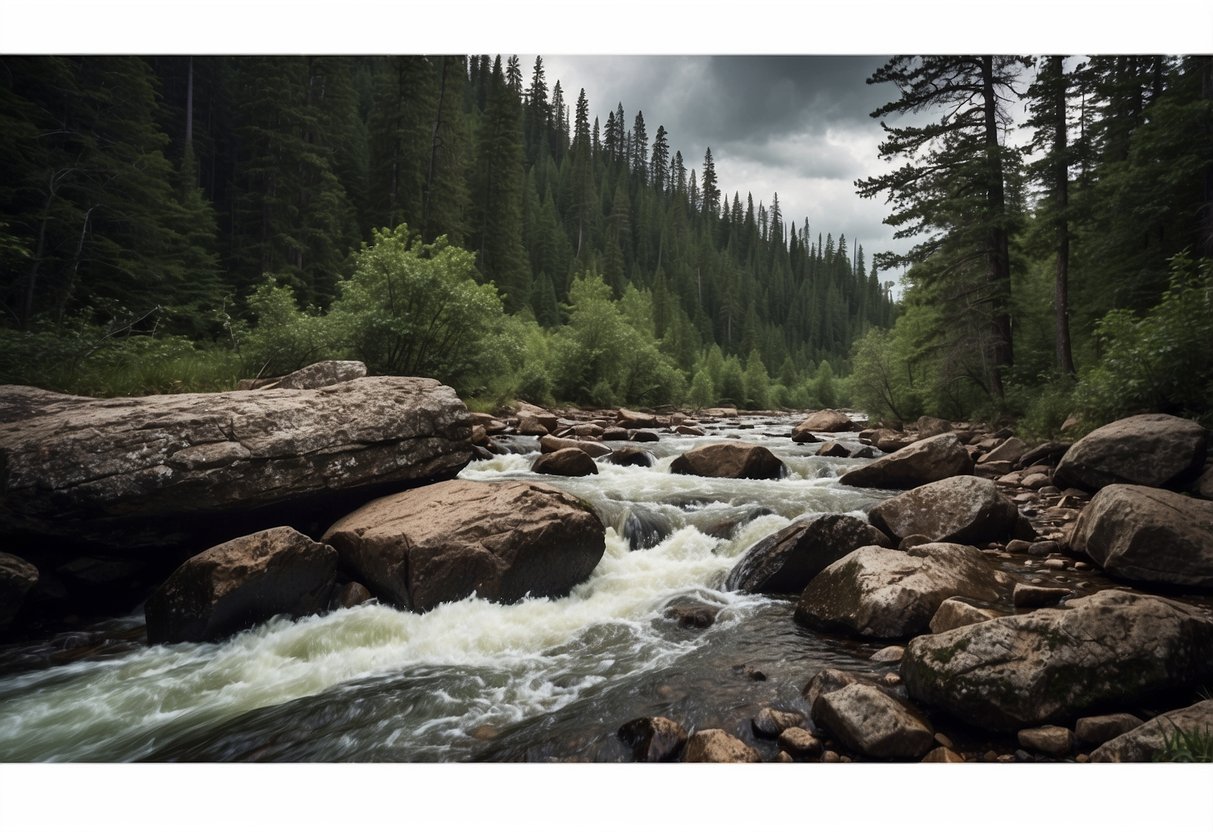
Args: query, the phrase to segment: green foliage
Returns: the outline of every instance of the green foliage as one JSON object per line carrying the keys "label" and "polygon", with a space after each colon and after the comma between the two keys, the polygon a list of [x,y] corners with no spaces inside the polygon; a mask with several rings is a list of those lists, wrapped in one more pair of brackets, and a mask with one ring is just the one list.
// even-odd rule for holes
{"label": "green foliage", "polygon": [[1209,348],[1213,341],[1213,258],[1196,260],[1185,254],[1171,260],[1170,283],[1160,302],[1141,317],[1128,310],[1114,310],[1105,315],[1095,330],[1102,353],[1099,362],[1084,375],[1075,393],[1077,406],[1085,416],[1100,423],[1139,412],[1165,412],[1194,417],[1208,423],[1213,419],[1213,364],[1209,360]]}
{"label": "green foliage", "polygon": [[829,361],[823,360],[819,366],[813,380],[813,391],[818,402],[825,408],[834,408],[838,406],[839,398],[835,387],[833,370]]}
{"label": "green foliage", "polygon": [[770,387],[768,375],[757,349],[753,349],[748,356],[744,372],[745,406],[751,409],[764,410],[770,407]]}
{"label": "green foliage", "polygon": [[247,303],[255,325],[238,343],[245,373],[256,378],[284,375],[318,360],[334,357],[334,337],[328,321],[316,314],[299,310],[293,289],[279,283],[279,278],[267,276],[266,280],[256,287]]}
{"label": "green foliage", "polygon": [[847,382],[852,404],[868,413],[873,418],[909,421],[922,414],[922,402],[916,383],[912,365],[893,332],[873,327],[854,343],[851,359],[852,371]]}
{"label": "green foliage", "polygon": [[1156,762],[1195,763],[1213,763],[1213,732],[1208,729],[1195,729],[1189,732],[1175,727],[1165,735],[1164,749],[1152,759]]}
{"label": "green foliage", "polygon": [[1038,379],[1035,383],[1026,385],[1014,384],[1009,389],[1007,399],[1013,413],[1018,415],[1016,430],[1019,435],[1028,439],[1055,439],[1062,435],[1061,426],[1074,411],[1075,380],[1067,375],[1055,375]]}
{"label": "green foliage", "polygon": [[354,275],[340,285],[340,295],[326,318],[334,340],[367,365],[372,374],[418,375],[437,378],[463,392],[474,393],[484,388],[488,380],[510,368],[510,355],[517,355],[521,346],[509,336],[502,304],[494,286],[477,283],[474,255],[447,243],[445,237],[427,245],[401,225],[393,230],[381,229],[373,232],[372,242],[356,255]]}
{"label": "green foliage", "polygon": [[736,356],[730,356],[723,362],[719,387],[719,397],[720,401],[729,403],[738,407],[744,407],[746,399],[745,380],[744,373],[740,363]]}

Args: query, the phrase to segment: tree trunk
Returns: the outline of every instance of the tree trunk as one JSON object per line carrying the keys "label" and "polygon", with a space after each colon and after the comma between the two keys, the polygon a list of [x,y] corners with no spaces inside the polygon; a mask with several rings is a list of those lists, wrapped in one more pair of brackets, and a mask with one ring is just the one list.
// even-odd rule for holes
{"label": "tree trunk", "polygon": [[1004,395],[1002,370],[1013,365],[1012,322],[1009,308],[1010,296],[1009,244],[1006,225],[1003,171],[996,116],[997,101],[993,76],[993,57],[988,55],[980,57],[983,88],[985,132],[985,151],[987,166],[987,211],[991,221],[988,243],[988,279],[991,285],[991,343],[990,388],[995,398],[1001,401]]}
{"label": "tree trunk", "polygon": [[1064,373],[1074,377],[1076,371],[1073,362],[1069,329],[1068,296],[1069,251],[1068,204],[1067,99],[1068,86],[1063,69],[1061,56],[1051,56],[1049,60],[1050,74],[1055,82],[1054,95],[1054,145],[1053,149],[1055,181],[1054,186],[1057,222],[1057,258],[1054,302],[1055,306],[1056,354],[1059,368]]}
{"label": "tree trunk", "polygon": [[193,96],[194,92],[193,61],[192,57],[188,58],[187,79],[186,104],[186,113],[184,145],[186,155],[188,155],[192,147],[193,119]]}

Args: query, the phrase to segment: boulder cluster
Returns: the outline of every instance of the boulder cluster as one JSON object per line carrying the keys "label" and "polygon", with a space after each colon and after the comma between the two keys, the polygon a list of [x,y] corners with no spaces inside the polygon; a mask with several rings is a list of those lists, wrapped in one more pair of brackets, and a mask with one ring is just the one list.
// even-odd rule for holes
{"label": "boulder cluster", "polygon": [[[802,517],[749,548],[725,580],[728,590],[796,597],[794,619],[812,630],[890,643],[870,657],[881,673],[823,670],[807,681],[800,702],[758,708],[751,730],[735,735],[713,727],[690,734],[668,718],[633,721],[618,734],[637,760],[782,761],[918,760],[932,762],[1041,760],[1146,761],[1176,754],[1185,739],[1213,738],[1213,699],[1184,705],[1213,679],[1213,606],[1201,593],[1213,589],[1213,500],[1206,431],[1194,421],[1150,413],[1106,425],[1071,444],[1052,442],[1031,447],[1013,435],[924,417],[911,433],[878,427],[859,431],[857,440],[885,454],[842,475],[841,484],[901,493],[876,493],[865,518],[825,514]],[[795,441],[834,443],[813,433],[858,429],[833,411],[814,414],[794,429]],[[640,737],[666,737],[659,754]],[[966,736],[967,749],[948,733]]]}

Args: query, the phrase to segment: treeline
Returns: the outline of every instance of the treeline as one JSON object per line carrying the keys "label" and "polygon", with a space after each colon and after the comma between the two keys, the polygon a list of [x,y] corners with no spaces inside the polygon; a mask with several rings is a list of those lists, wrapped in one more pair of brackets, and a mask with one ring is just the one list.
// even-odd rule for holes
{"label": "treeline", "polygon": [[[1213,150],[1213,61],[1210,57],[1120,56],[1026,58],[962,56],[898,56],[874,73],[868,83],[889,84],[892,101],[871,115],[926,113],[932,119],[921,125],[887,126],[881,157],[901,163],[892,173],[855,182],[861,195],[887,197],[894,209],[886,221],[920,242],[904,256],[878,255],[876,264],[909,266],[901,311],[895,327],[873,329],[856,342],[850,390],[856,404],[882,416],[906,420],[925,412],[946,416],[1017,416],[1036,434],[1054,434],[1070,413],[1093,423],[1144,410],[1183,413],[1213,424]],[[1006,142],[1013,126],[1027,127],[1031,138],[1020,147]],[[1020,100],[1026,105],[1026,119],[1016,126],[1007,105]]]}
{"label": "treeline", "polygon": [[[724,193],[709,149],[698,169],[678,151],[663,126],[618,106],[594,117],[585,93],[548,85],[541,57],[525,77],[517,59],[483,56],[305,57],[0,57],[0,254],[5,380],[51,383],[25,360],[33,350],[40,368],[68,364],[53,380],[64,387],[82,366],[124,343],[141,356],[159,350],[180,357],[184,343],[237,352],[259,323],[258,312],[273,287],[286,287],[296,313],[317,321],[341,304],[375,230],[408,227],[409,245],[451,245],[470,252],[477,282],[495,287],[505,312],[549,338],[571,324],[583,279],[601,277],[610,303],[624,304],[630,289],[650,309],[651,321],[638,326],[678,376],[644,399],[688,393],[698,373],[730,364],[782,379],[783,403],[807,402],[830,361],[844,364],[852,341],[869,326],[892,326],[895,304],[859,246],[785,218],[778,201]],[[551,396],[587,396],[599,378],[567,384],[549,367]],[[520,357],[496,388],[520,382],[536,358]],[[493,392],[482,377],[463,393]],[[263,370],[241,353],[241,373]],[[701,385],[700,398],[731,398]]]}

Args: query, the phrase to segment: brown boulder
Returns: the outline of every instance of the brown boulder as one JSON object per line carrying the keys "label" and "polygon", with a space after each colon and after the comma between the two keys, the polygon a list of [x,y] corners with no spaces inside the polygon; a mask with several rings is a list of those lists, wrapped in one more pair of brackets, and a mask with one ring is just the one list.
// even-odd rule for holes
{"label": "brown boulder", "polygon": [[846,458],[850,457],[852,454],[851,450],[845,445],[836,441],[825,442],[817,451],[816,455],[820,456]]}
{"label": "brown boulder", "polygon": [[934,731],[927,720],[878,687],[861,684],[852,684],[839,690],[823,694],[816,699],[812,708],[813,722],[828,731],[846,747],[870,757],[883,758],[917,758],[922,756],[934,745]]}
{"label": "brown boulder", "polygon": [[1086,747],[1099,746],[1141,726],[1144,722],[1141,718],[1129,713],[1114,714],[1084,717],[1077,720],[1074,731],[1076,741]]}
{"label": "brown boulder", "polygon": [[1099,746],[1090,756],[1090,762],[1150,762],[1164,757],[1169,745],[1174,748],[1183,735],[1199,739],[1213,735],[1213,699],[1205,699],[1191,706],[1165,713]]}
{"label": "brown boulder", "polygon": [[426,611],[441,603],[459,600],[473,594],[492,601],[515,602],[526,596],[561,596],[590,575],[605,551],[605,530],[600,520],[581,500],[545,484],[529,482],[491,483],[456,480],[415,489],[372,502],[335,523],[323,538],[341,553],[343,567],[383,599],[408,610]]}
{"label": "brown boulder", "polygon": [[739,442],[724,442],[700,446],[679,456],[671,462],[670,473],[722,478],[747,479],[778,479],[786,475],[786,467],[773,453],[763,446]]}
{"label": "brown boulder", "polygon": [[574,477],[586,476],[598,473],[598,469],[593,459],[584,451],[578,448],[566,448],[549,453],[543,454],[536,459],[532,465],[531,470],[535,473],[555,476]]}
{"label": "brown boulder", "polygon": [[1063,726],[1046,725],[1022,729],[1017,734],[1017,741],[1022,748],[1040,752],[1055,757],[1062,757],[1069,754],[1072,750],[1074,745],[1074,733]]}
{"label": "brown boulder", "polygon": [[934,541],[980,544],[1009,538],[1017,529],[1019,521],[1018,509],[990,480],[972,476],[955,476],[915,488],[882,502],[869,511],[870,522],[896,540],[913,535],[922,535]]}
{"label": "brown boulder", "polygon": [[238,538],[207,550],[187,560],[147,599],[145,610],[149,643],[219,640],[277,615],[302,616],[327,611],[334,591],[338,556],[330,546],[318,543],[288,527],[279,527]]}
{"label": "brown boulder", "polygon": [[1193,421],[1165,414],[1144,414],[1119,420],[1096,429],[1073,444],[1061,459],[1054,474],[1054,482],[1060,488],[1073,487],[1094,491],[1116,483],[1124,483],[1158,487],[1174,485],[1198,474],[1205,460],[1207,433],[1201,425]]}
{"label": "brown boulder", "polygon": [[19,611],[27,594],[39,580],[39,571],[35,566],[20,558],[0,551],[0,632],[8,627]]}
{"label": "brown boulder", "polygon": [[314,363],[278,379],[259,389],[317,389],[365,377],[368,369],[362,361],[345,361],[329,360]]}
{"label": "brown boulder", "polygon": [[999,613],[990,609],[976,606],[958,598],[950,598],[942,602],[929,623],[929,629],[931,633],[939,633],[998,617]]}
{"label": "brown boulder", "polygon": [[954,476],[971,474],[974,463],[965,448],[953,434],[945,434],[914,442],[899,450],[845,473],[840,479],[840,484],[850,486],[894,489],[899,488],[911,488]]}
{"label": "brown boulder", "polygon": [[984,454],[976,461],[980,464],[987,464],[997,462],[1005,462],[1016,463],[1030,448],[1020,439],[1012,436],[1002,441],[999,445]]}
{"label": "brown boulder", "polygon": [[954,426],[948,421],[935,417],[924,415],[919,418],[915,424],[915,429],[919,438],[927,438],[951,432]]}
{"label": "brown boulder", "polygon": [[1184,496],[1165,490],[1134,485],[1110,485],[1100,490],[1082,511],[1070,536],[1069,547],[1075,551],[1084,552],[1111,574],[1129,580],[1153,582],[1207,589],[1213,588],[1213,502]]}
{"label": "brown boulder", "polygon": [[1156,694],[1190,688],[1213,676],[1213,620],[1206,611],[1174,601],[1117,590],[1109,590],[1066,602],[1065,606],[1002,617],[938,634],[911,639],[901,670],[909,694],[918,702],[943,709],[958,718],[988,730],[1012,730],[1052,722],[1066,722],[1081,713],[1112,707],[1127,707]]}
{"label": "brown boulder", "polygon": [[658,418],[654,415],[621,408],[618,412],[616,419],[617,424],[623,427],[630,428],[650,428],[658,426]]}
{"label": "brown boulder", "polygon": [[670,719],[658,716],[633,720],[620,727],[617,732],[618,738],[633,750],[633,760],[639,762],[663,762],[676,760],[686,744],[687,732],[680,724]]}
{"label": "brown boulder", "polygon": [[811,413],[793,429],[792,441],[807,441],[797,439],[798,435],[810,433],[817,431],[830,433],[856,430],[857,426],[846,414],[836,410],[822,410]]}
{"label": "brown boulder", "polygon": [[828,566],[810,582],[801,596],[794,614],[798,622],[817,629],[854,632],[862,636],[887,639],[900,638],[927,631],[931,620],[944,600],[957,595],[990,601],[997,599],[1000,594],[994,572],[981,562],[979,553],[971,547],[948,543],[929,543],[904,552],[877,546],[864,546]]}
{"label": "brown boulder", "polygon": [[600,457],[612,452],[608,446],[595,441],[557,437],[549,435],[544,435],[539,438],[540,451],[546,454],[567,449],[578,449],[593,458]]}
{"label": "brown boulder", "polygon": [[858,548],[872,545],[883,546],[890,542],[878,529],[850,515],[828,514],[797,521],[753,545],[736,564],[726,579],[726,588],[732,591],[739,590],[752,593],[785,594],[800,593],[821,570]]}
{"label": "brown boulder", "polygon": [[311,521],[317,505],[339,505],[375,490],[454,476],[471,457],[469,412],[452,390],[429,378],[368,377],[315,390],[259,390],[78,401],[60,404],[39,416],[0,425],[0,534],[63,538],[128,552],[136,548],[207,545],[220,533],[262,529],[285,517]]}
{"label": "brown boulder", "polygon": [[682,762],[749,763],[761,762],[761,756],[757,750],[749,746],[738,738],[720,729],[709,729],[694,733],[687,741]]}
{"label": "brown boulder", "polygon": [[652,467],[656,460],[654,455],[649,452],[637,447],[625,447],[613,451],[607,456],[606,461],[616,465],[625,466]]}

